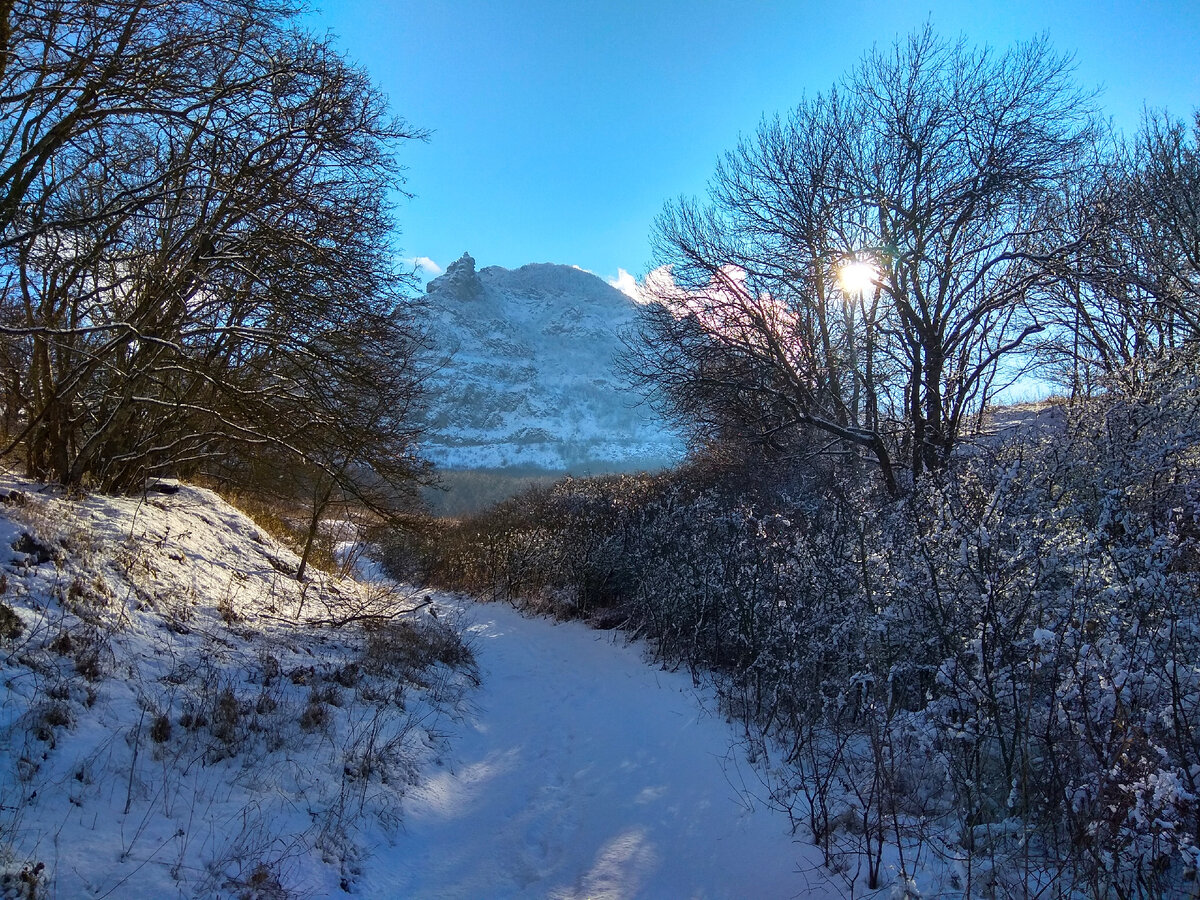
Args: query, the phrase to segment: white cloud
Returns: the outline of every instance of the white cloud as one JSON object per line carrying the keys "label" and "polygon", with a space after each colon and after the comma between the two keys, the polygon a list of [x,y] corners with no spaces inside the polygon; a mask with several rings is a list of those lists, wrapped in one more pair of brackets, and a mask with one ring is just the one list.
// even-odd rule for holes
{"label": "white cloud", "polygon": [[420,256],[405,259],[404,261],[407,265],[412,266],[418,270],[418,273],[427,279],[435,278],[443,273],[443,268],[430,258],[425,256]]}
{"label": "white cloud", "polygon": [[676,282],[670,265],[663,265],[649,272],[640,282],[622,268],[615,279],[609,279],[608,283],[642,305],[658,303],[677,317],[694,316],[714,334],[733,332],[744,334],[765,327],[788,334],[796,325],[794,313],[783,303],[778,301],[768,292],[751,293],[747,285],[748,276],[745,270],[735,265],[722,266],[713,276],[707,287],[699,290],[688,290]]}
{"label": "white cloud", "polygon": [[642,296],[641,287],[634,276],[622,268],[619,268],[616,278],[607,279],[608,283],[613,287],[624,293],[636,302],[641,303],[645,302]]}
{"label": "white cloud", "polygon": [[610,285],[624,293],[637,303],[644,305],[665,300],[683,302],[688,295],[676,285],[669,265],[664,265],[652,270],[640,282],[628,271],[619,268],[617,278],[606,279]]}

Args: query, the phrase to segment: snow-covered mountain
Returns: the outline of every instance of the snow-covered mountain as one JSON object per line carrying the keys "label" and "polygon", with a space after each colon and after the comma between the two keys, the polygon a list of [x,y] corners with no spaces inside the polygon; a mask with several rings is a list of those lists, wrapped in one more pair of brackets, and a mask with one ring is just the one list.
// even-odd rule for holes
{"label": "snow-covered mountain", "polygon": [[491,266],[477,271],[473,257],[466,253],[427,287],[433,360],[438,369],[434,379],[424,454],[443,468],[492,468],[516,466],[591,472],[658,467],[680,459],[683,444],[641,400],[616,370],[615,358],[622,350],[619,333],[633,323],[637,307],[627,296],[594,275],[572,266],[533,263],[514,270]]}

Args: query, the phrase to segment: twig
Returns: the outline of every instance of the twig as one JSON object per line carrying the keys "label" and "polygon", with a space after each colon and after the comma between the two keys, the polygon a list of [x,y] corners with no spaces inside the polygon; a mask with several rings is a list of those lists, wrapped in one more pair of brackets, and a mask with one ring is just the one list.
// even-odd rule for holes
{"label": "twig", "polygon": [[[339,618],[309,619],[304,620],[302,624],[311,627],[331,627],[335,628],[358,622],[369,621],[388,621],[398,616],[411,614],[431,604],[434,600],[430,599],[415,606],[389,613],[361,613]],[[257,616],[277,621],[295,624],[295,620],[260,612]]]}
{"label": "twig", "polygon": [[128,815],[131,807],[132,799],[132,789],[140,742],[140,735],[145,713],[145,708],[143,708],[141,714],[134,738],[133,752],[127,788],[127,798],[123,814]]}

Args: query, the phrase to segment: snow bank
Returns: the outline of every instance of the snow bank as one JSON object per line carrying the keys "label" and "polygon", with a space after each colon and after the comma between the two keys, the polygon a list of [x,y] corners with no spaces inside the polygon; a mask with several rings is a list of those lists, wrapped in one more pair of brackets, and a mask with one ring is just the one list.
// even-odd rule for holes
{"label": "snow bank", "polygon": [[0,484],[0,600],[18,619],[0,631],[0,877],[3,896],[326,896],[356,888],[372,850],[395,839],[402,820],[401,801],[422,762],[443,749],[437,730],[473,680],[469,656],[450,627],[429,616],[430,598],[386,583],[362,584],[317,573],[301,584],[294,577],[299,559],[211,492],[170,482],[141,498],[68,499],[11,478]]}

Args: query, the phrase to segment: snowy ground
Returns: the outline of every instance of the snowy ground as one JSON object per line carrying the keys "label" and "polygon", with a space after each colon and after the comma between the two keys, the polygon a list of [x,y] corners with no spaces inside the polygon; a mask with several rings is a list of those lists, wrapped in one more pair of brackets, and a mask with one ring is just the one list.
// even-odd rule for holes
{"label": "snowy ground", "polygon": [[732,726],[709,713],[687,674],[663,672],[645,663],[641,651],[579,624],[526,618],[504,605],[472,606],[474,642],[484,685],[474,698],[475,709],[450,735],[444,770],[428,773],[406,801],[406,834],[364,878],[364,892],[379,896],[422,898],[746,898],[839,897],[814,848],[792,841],[786,818],[748,797],[742,777],[754,787],[753,777],[731,752]]}
{"label": "snowy ground", "polygon": [[404,798],[419,769],[444,749],[440,723],[451,721],[463,695],[474,687],[474,670],[450,626],[429,616],[425,596],[387,584],[365,585],[316,573],[302,584],[294,578],[298,559],[213,493],[174,484],[143,498],[68,498],[11,478],[0,485],[0,898],[87,897],[229,897],[271,900],[355,893],[375,847],[400,839]]}
{"label": "snowy ground", "polygon": [[[645,662],[640,649],[580,625],[524,618],[510,608],[317,574],[303,585],[294,580],[297,558],[212,493],[183,485],[142,498],[66,498],[9,477],[0,487],[0,897],[233,897],[260,900],[351,895],[384,898],[774,898],[839,896],[810,847],[792,840],[786,818],[751,799],[742,782],[756,783],[731,747],[734,732],[683,674],[662,672]],[[449,622],[468,629],[481,675],[454,640]]]}

